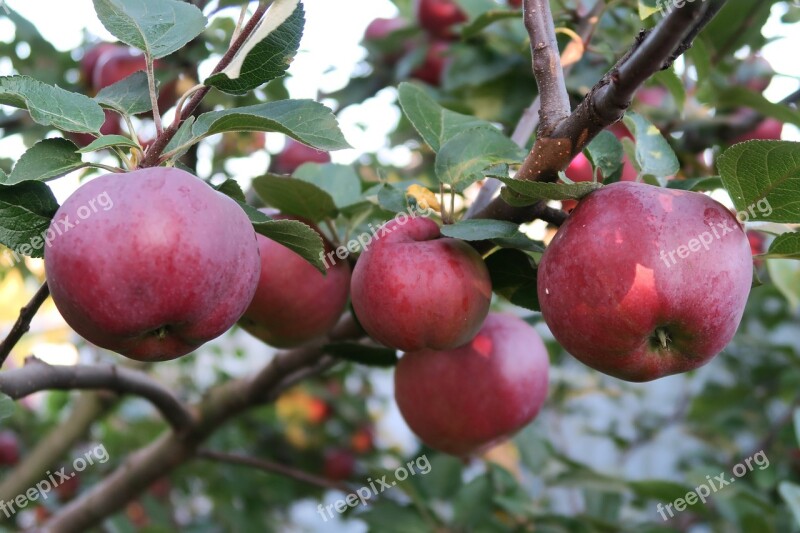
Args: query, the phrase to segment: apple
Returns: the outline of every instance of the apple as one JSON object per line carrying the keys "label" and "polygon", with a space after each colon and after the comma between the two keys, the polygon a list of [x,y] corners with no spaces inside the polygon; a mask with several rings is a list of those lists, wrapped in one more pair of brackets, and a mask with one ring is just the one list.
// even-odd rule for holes
{"label": "apple", "polygon": [[444,41],[432,41],[429,46],[422,62],[410,73],[410,77],[423,81],[433,86],[437,87],[441,85],[443,73],[448,59],[446,55],[450,45]]}
{"label": "apple", "polygon": [[364,37],[364,41],[379,41],[384,39],[388,36],[396,31],[404,28],[407,26],[407,22],[401,18],[377,18],[370,22],[365,31]]}
{"label": "apple", "polygon": [[584,198],[561,227],[541,258],[538,270],[538,296],[543,316],[555,338],[568,352],[590,367],[624,380],[640,382],[687,371],[703,365],[722,350],[735,334],[751,287],[752,264],[748,240],[734,215],[725,207],[704,194],[656,187],[636,182],[618,182],[593,192]]}
{"label": "apple", "polygon": [[[121,117],[115,112],[108,109],[104,110],[105,120],[100,129],[101,135],[119,135],[123,134],[121,123]],[[98,138],[91,134],[85,133],[70,132],[68,136],[81,148],[85,147]]]}
{"label": "apple", "polygon": [[411,351],[427,348],[441,350],[454,348],[468,342],[478,331],[488,312],[491,298],[491,283],[487,267],[478,253],[463,241],[442,237],[438,226],[433,220],[423,217],[398,217],[384,225],[359,258],[354,269],[351,285],[351,299],[356,316],[365,330],[374,340],[396,349]]}
{"label": "apple", "polygon": [[422,350],[404,354],[395,370],[395,398],[404,419],[417,436],[428,446],[455,456],[467,456],[482,452],[508,438],[536,417],[547,395],[549,359],[545,345],[535,330],[517,316],[490,312],[479,332],[469,343],[451,350]]}
{"label": "apple", "polygon": [[[254,296],[240,322],[243,329],[272,346],[282,348],[296,346],[328,333],[338,321],[347,303],[349,292],[351,269],[347,260],[336,260],[324,275],[299,255],[282,245],[266,237],[257,235],[262,265],[258,286]],[[323,239],[326,253],[333,249],[331,244],[311,222],[303,221],[317,231]],[[278,219],[290,219],[294,217],[272,216]]]}
{"label": "apple", "polygon": [[510,6],[515,8],[519,8],[522,7],[523,1],[524,0],[508,0],[509,7]]}
{"label": "apple", "polygon": [[[567,178],[574,182],[591,182],[594,178],[594,173],[592,165],[588,158],[581,152],[573,159],[565,171]],[[577,204],[577,200],[564,200],[561,202],[564,210],[571,211]],[[602,180],[601,176],[598,177]]]}
{"label": "apple", "polygon": [[63,503],[72,500],[78,493],[81,483],[80,474],[77,472],[73,472],[67,479],[61,482],[55,487],[55,491],[58,495],[59,501]]}
{"label": "apple", "polygon": [[777,119],[769,117],[762,121],[751,131],[742,134],[734,138],[731,142],[735,144],[752,140],[780,140],[783,127],[783,123]]}
{"label": "apple", "polygon": [[742,85],[752,91],[760,93],[764,91],[770,84],[775,73],[771,65],[763,56],[756,54],[748,57],[740,64],[734,76],[733,83],[736,85]]}
{"label": "apple", "polygon": [[127,48],[117,44],[102,42],[86,50],[79,64],[79,69],[82,81],[87,87],[92,85],[93,77],[95,68],[100,57],[106,53]]}
{"label": "apple", "polygon": [[662,87],[645,87],[638,90],[634,98],[639,102],[648,106],[658,108],[662,107],[667,99],[668,93],[666,89]]}
{"label": "apple", "polygon": [[48,240],[44,252],[47,282],[55,304],[68,324],[85,339],[99,346],[140,361],[159,361],[173,359],[188,353],[227,330],[241,317],[256,291],[261,265],[255,233],[247,216],[235,201],[216,191],[195,176],[177,168],[146,168],[123,174],[109,174],[87,182],[71,195],[58,210],[45,236]]}
{"label": "apple", "polygon": [[285,146],[281,152],[273,156],[270,167],[271,172],[279,174],[291,174],[301,165],[308,162],[324,164],[331,161],[329,153],[324,151],[318,150],[287,137]]}
{"label": "apple", "polygon": [[0,467],[5,466],[13,466],[17,464],[20,458],[20,446],[18,436],[12,431],[7,430],[0,432]]}
{"label": "apple", "polygon": [[145,57],[142,53],[134,51],[126,46],[115,46],[114,48],[110,48],[101,53],[97,59],[92,75],[92,86],[96,92],[133,74],[138,71],[146,71],[146,65]]}
{"label": "apple", "polygon": [[364,454],[374,449],[374,442],[373,433],[370,427],[362,427],[353,434],[350,439],[350,445],[353,451],[359,454]]}
{"label": "apple", "polygon": [[419,24],[424,29],[431,35],[438,38],[449,39],[455,38],[456,36],[452,29],[453,25],[459,24],[467,21],[467,16],[455,0],[416,0],[415,10]]}
{"label": "apple", "polygon": [[341,481],[349,479],[353,474],[356,464],[355,456],[352,452],[346,449],[335,448],[324,451],[323,459],[323,475],[328,479],[335,481]]}

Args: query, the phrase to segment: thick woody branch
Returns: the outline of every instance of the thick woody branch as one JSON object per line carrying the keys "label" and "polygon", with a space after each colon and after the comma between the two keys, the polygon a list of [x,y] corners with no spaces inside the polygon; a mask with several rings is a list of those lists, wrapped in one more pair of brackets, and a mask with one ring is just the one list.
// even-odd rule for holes
{"label": "thick woody branch", "polygon": [[[234,417],[250,409],[271,402],[279,393],[297,382],[330,366],[333,361],[323,355],[322,342],[314,345],[278,353],[262,370],[251,377],[231,380],[211,389],[201,402],[191,407],[194,414],[191,425],[181,432],[167,431],[157,440],[127,457],[124,463],[102,481],[65,507],[42,528],[49,533],[79,532],[91,529],[108,516],[118,511],[153,483],[182,464],[196,457],[199,446],[216,430]],[[329,336],[330,341],[343,340],[363,334],[350,316],[346,315]]]}
{"label": "thick woody branch", "polygon": [[547,135],[559,122],[569,116],[571,109],[561,62],[549,0],[524,0],[524,19],[526,28],[530,36],[533,70],[537,82],[541,107],[539,112],[540,120],[539,130],[541,134]]}
{"label": "thick woody branch", "polygon": [[15,346],[25,333],[29,331],[31,321],[49,295],[49,288],[45,282],[36,292],[29,303],[20,310],[20,315],[7,336],[0,344],[0,369]]}
{"label": "thick woody branch", "polygon": [[[182,109],[181,115],[174,120],[171,125],[158,135],[153,144],[148,150],[140,166],[141,168],[157,166],[161,163],[161,154],[177,132],[182,123],[193,114],[212,87],[204,86],[203,88],[195,92]],[[219,73],[229,65],[235,56],[258,26],[269,6],[268,2],[262,1],[253,15],[232,43],[227,51],[212,71],[211,75]]]}
{"label": "thick woody branch", "polygon": [[43,390],[105,390],[142,397],[153,404],[176,430],[188,427],[192,421],[191,414],[168,388],[164,387],[142,372],[122,367],[106,365],[100,366],[79,365],[75,366],[56,366],[50,365],[34,357],[29,357],[23,368],[0,373],[0,390],[15,400]]}

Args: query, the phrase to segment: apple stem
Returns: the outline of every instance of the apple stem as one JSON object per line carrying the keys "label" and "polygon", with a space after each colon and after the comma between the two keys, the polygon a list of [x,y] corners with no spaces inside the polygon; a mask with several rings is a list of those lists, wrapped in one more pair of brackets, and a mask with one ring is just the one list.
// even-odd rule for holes
{"label": "apple stem", "polygon": [[659,328],[655,331],[661,344],[662,348],[666,349],[667,348],[669,339],[667,334],[665,330]]}

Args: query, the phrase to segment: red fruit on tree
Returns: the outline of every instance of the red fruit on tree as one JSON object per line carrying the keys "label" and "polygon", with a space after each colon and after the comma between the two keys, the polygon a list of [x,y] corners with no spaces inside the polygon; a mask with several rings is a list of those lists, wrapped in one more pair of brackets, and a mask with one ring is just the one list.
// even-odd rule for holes
{"label": "red fruit on tree", "polygon": [[[100,129],[101,135],[121,135],[123,132],[121,124],[122,118],[115,112],[108,109],[104,110],[105,116],[105,120]],[[97,139],[95,136],[87,133],[82,133],[72,132],[67,135],[81,148],[88,146],[92,142]]]}
{"label": "red fruit on tree", "polygon": [[79,67],[82,81],[87,86],[92,86],[94,71],[100,57],[104,54],[128,48],[121,45],[103,42],[96,45],[86,50],[80,62]]}
{"label": "red fruit on tree", "polygon": [[398,30],[405,28],[408,24],[403,18],[377,18],[370,22],[365,31],[364,38],[365,41],[379,41],[384,39],[391,34]]}
{"label": "red fruit on tree", "polygon": [[636,92],[635,99],[639,102],[649,106],[658,108],[663,106],[667,98],[668,93],[666,89],[662,87],[645,87]]}
{"label": "red fruit on tree", "polygon": [[[591,182],[594,178],[594,173],[592,165],[588,158],[583,153],[579,153],[572,161],[565,171],[565,175],[573,182]],[[562,204],[563,210],[570,211],[577,205],[577,201],[573,200],[563,200]]]}
{"label": "red fruit on tree", "polygon": [[404,354],[395,370],[395,397],[401,412],[409,426],[428,446],[456,456],[465,456],[482,452],[508,438],[536,417],[547,395],[549,361],[545,345],[535,330],[521,319],[509,314],[490,313],[479,332],[469,343],[454,349],[441,351],[423,350]]}
{"label": "red fruit on tree", "polygon": [[[272,346],[281,348],[295,346],[325,334],[331,330],[340,317],[347,303],[349,292],[351,270],[348,262],[334,257],[334,261],[324,275],[299,255],[280,244],[262,235],[257,235],[262,265],[258,286],[251,302],[240,321],[240,325],[247,331]],[[323,237],[326,253],[334,248],[314,225],[305,221]],[[273,216],[279,219],[293,218],[285,216]]]}
{"label": "red fruit on tree", "polygon": [[323,474],[326,478],[335,481],[341,481],[349,479],[353,474],[356,464],[356,460],[354,455],[350,450],[336,448],[327,450],[324,452]]}
{"label": "red fruit on tree", "polygon": [[20,446],[17,434],[9,430],[7,430],[0,432],[0,467],[5,466],[13,466],[17,464],[20,458]]}
{"label": "red fruit on tree", "polygon": [[134,359],[146,361],[170,360],[188,353],[229,329],[242,315],[255,294],[261,266],[255,233],[247,216],[233,200],[213,189],[196,177],[178,168],[144,168],[125,174],[106,175],[88,182],[71,195],[58,210],[46,235],[49,241],[44,250],[48,286],[57,307],[69,325],[90,342]]}
{"label": "red fruit on tree", "polygon": [[783,127],[783,123],[777,119],[769,117],[762,121],[751,131],[742,134],[733,139],[731,143],[735,144],[752,140],[780,140]]}
{"label": "red fruit on tree", "polygon": [[420,26],[433,36],[439,38],[451,39],[457,36],[452,29],[453,26],[467,21],[467,16],[455,0],[416,0],[416,14]]}
{"label": "red fruit on tree", "polygon": [[57,494],[59,499],[62,503],[72,500],[77,494],[81,484],[80,475],[78,472],[74,472],[68,476],[68,479],[62,481],[55,487],[55,491]]}
{"label": "red fruit on tree", "polygon": [[442,81],[442,76],[448,60],[446,54],[450,47],[449,43],[442,41],[435,41],[430,43],[422,63],[413,70],[410,74],[411,78],[418,79],[436,87],[440,86]]}
{"label": "red fruit on tree", "polygon": [[409,351],[424,349],[451,349],[466,343],[476,334],[488,312],[491,298],[491,283],[488,270],[480,255],[465,242],[441,236],[439,227],[433,220],[422,217],[399,217],[384,225],[362,254],[355,267],[351,284],[351,301],[357,317],[368,334],[377,341],[394,348]]}
{"label": "red fruit on tree", "polygon": [[742,85],[755,92],[761,93],[769,86],[775,73],[769,62],[762,55],[751,55],[740,64],[734,76],[733,82],[737,85]]}
{"label": "red fruit on tree", "polygon": [[271,172],[279,174],[291,174],[300,166],[305,163],[329,163],[331,160],[329,153],[324,151],[318,150],[287,137],[285,146],[281,152],[273,156],[270,167]]}
{"label": "red fruit on tree", "polygon": [[522,7],[523,1],[524,0],[508,0],[508,3],[511,7],[518,8]]}
{"label": "red fruit on tree", "polygon": [[619,183],[609,185],[585,197],[561,227],[543,255],[538,269],[538,295],[543,316],[556,339],[568,352],[587,365],[607,374],[630,381],[647,381],[697,368],[719,353],[732,338],[742,316],[751,285],[752,265],[749,244],[739,223],[729,210],[706,195],[636,183]]}
{"label": "red fruit on tree", "polygon": [[132,50],[126,46],[115,46],[114,48],[110,48],[101,53],[97,59],[92,75],[92,87],[97,91],[115,83],[137,72],[146,70],[146,63],[144,55],[140,52]]}

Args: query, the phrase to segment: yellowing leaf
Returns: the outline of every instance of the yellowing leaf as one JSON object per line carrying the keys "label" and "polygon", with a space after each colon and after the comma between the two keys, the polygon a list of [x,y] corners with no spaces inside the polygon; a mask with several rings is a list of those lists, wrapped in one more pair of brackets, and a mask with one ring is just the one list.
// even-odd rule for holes
{"label": "yellowing leaf", "polygon": [[430,190],[417,184],[413,184],[407,188],[406,195],[412,197],[416,200],[417,204],[421,210],[432,209],[436,211],[439,211],[441,207],[436,195]]}

